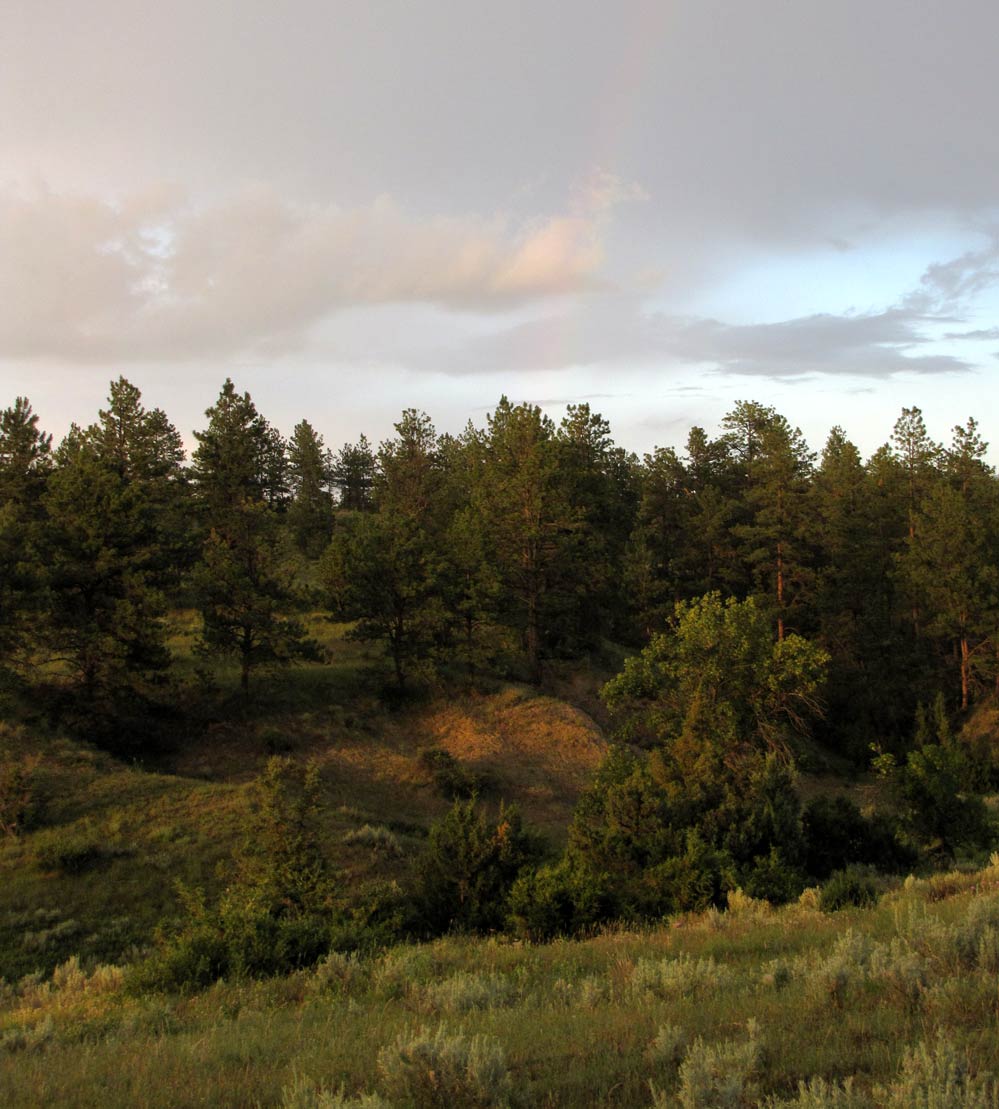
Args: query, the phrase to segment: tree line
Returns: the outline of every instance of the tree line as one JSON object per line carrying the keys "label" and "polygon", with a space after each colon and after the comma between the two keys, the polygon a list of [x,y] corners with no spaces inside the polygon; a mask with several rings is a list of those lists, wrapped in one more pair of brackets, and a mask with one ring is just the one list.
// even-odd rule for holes
{"label": "tree line", "polygon": [[950,710],[964,709],[999,686],[999,488],[975,420],[955,428],[947,445],[932,440],[919,408],[904,408],[886,443],[865,461],[841,427],[832,429],[819,455],[773,407],[737,402],[715,437],[694,426],[683,449],[658,448],[641,458],[614,443],[608,422],[586,404],[570,405],[558,424],[533,405],[500,400],[482,428],[470,424],[457,436],[438,433],[428,415],[409,408],[377,449],[364,437],[333,452],[305,419],[286,440],[227,379],[187,460],[181,437],[162,409],[145,409],[138,388],[119,377],[93,424],[73,427],[56,447],[24,397],[0,413],[0,662],[8,679],[39,684],[61,712],[126,720],[157,699],[170,678],[167,614],[178,607],[200,613],[199,652],[235,658],[245,694],[259,669],[317,655],[300,617],[319,608],[353,623],[353,636],[383,644],[391,684],[402,694],[430,680],[499,673],[539,682],[551,660],[599,656],[609,642],[639,650],[665,629],[677,606],[711,594],[754,603],[778,644],[800,636],[828,655],[821,738],[848,755],[865,758],[871,741],[904,746],[917,708],[942,693]]}

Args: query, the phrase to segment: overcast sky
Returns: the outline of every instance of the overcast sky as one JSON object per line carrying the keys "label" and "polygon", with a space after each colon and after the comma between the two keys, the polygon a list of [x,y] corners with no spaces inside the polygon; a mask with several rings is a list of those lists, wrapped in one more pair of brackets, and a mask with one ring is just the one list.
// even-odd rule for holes
{"label": "overcast sky", "polygon": [[425,408],[442,431],[482,422],[501,394],[541,404],[558,419],[567,402],[585,400],[610,419],[617,442],[637,451],[683,442],[692,423],[712,431],[738,398],[773,404],[820,449],[831,425],[841,423],[866,455],[887,439],[902,406],[920,405],[937,439],[973,414],[999,447],[999,5],[993,0],[559,0],[283,0],[1,0],[0,14],[0,407],[26,393],[50,431],[93,420],[113,377],[123,373],[190,438],[228,374],[285,433],[307,417],[334,448],[362,432],[383,439],[404,407]]}

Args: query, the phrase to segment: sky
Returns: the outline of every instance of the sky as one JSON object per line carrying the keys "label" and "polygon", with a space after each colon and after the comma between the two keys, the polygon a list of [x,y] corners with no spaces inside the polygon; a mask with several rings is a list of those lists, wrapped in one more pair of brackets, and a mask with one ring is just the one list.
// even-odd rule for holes
{"label": "sky", "polygon": [[0,29],[0,407],[25,394],[50,432],[91,422],[120,373],[141,388],[147,407],[162,406],[190,444],[227,375],[284,434],[307,418],[331,445],[388,437],[403,408],[425,409],[442,432],[482,424],[501,395],[540,405],[557,421],[568,403],[585,402],[609,419],[616,442],[639,453],[682,443],[695,423],[712,433],[740,398],[775,406],[818,450],[838,423],[867,456],[888,439],[902,407],[921,407],[932,436],[943,441],[972,415],[999,446],[999,176],[998,4],[993,0],[418,0],[43,0],[2,0]]}

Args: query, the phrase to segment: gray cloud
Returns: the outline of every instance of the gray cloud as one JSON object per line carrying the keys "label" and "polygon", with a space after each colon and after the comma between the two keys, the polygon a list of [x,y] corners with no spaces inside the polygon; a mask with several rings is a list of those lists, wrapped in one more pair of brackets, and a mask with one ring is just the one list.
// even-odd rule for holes
{"label": "gray cloud", "polygon": [[951,332],[945,333],[944,338],[950,340],[989,341],[999,339],[999,327],[992,327],[994,328],[981,329],[959,332]]}
{"label": "gray cloud", "polygon": [[999,237],[993,233],[990,243],[983,249],[966,252],[955,259],[930,265],[921,277],[919,287],[907,296],[904,303],[914,311],[934,312],[940,314],[958,308],[999,284]]}
{"label": "gray cloud", "polygon": [[588,304],[585,310],[550,315],[463,342],[460,346],[421,353],[416,359],[418,367],[450,374],[495,373],[518,370],[549,370],[575,366],[661,367],[694,363],[712,371],[745,376],[798,379],[819,373],[883,378],[904,372],[928,374],[962,372],[971,369],[971,364],[954,356],[915,352],[929,341],[920,330],[927,317],[898,308],[872,314],[838,315],[821,314],[774,323],[735,326],[715,319],[690,318],[643,312],[639,303],[627,297]]}

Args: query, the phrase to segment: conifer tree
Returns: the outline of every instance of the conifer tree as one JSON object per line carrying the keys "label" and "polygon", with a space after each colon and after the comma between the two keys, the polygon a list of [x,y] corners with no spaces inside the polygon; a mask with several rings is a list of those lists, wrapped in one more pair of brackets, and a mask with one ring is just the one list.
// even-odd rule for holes
{"label": "conifer tree", "polygon": [[293,615],[300,601],[288,565],[277,514],[283,499],[284,447],[246,393],[240,396],[228,378],[215,405],[205,413],[210,422],[204,432],[194,432],[199,444],[192,461],[197,494],[204,511],[208,532],[193,577],[196,598],[204,620],[199,645],[203,653],[235,656],[239,661],[241,691],[248,696],[251,673],[260,666],[284,663],[315,654],[315,647]]}
{"label": "conifer tree", "polygon": [[51,437],[38,430],[38,419],[27,398],[20,397],[0,414],[0,666],[12,663],[21,657],[29,646],[35,622],[35,613],[41,602],[42,576],[37,554],[37,546],[42,519],[42,497],[51,468]]}
{"label": "conifer tree", "polygon": [[166,645],[164,588],[175,579],[177,543],[171,532],[180,517],[177,498],[182,495],[181,463],[183,455],[179,437],[161,410],[145,411],[137,388],[121,378],[111,384],[108,408],[100,413],[99,422],[84,430],[74,427],[60,446],[43,501],[47,519],[41,544],[47,603],[39,631],[50,657],[61,660],[73,677],[85,711],[110,719],[123,696],[148,696],[171,661]]}
{"label": "conifer tree", "polygon": [[374,451],[366,437],[362,434],[356,444],[345,444],[336,455],[333,466],[333,483],[339,492],[338,504],[341,509],[351,511],[369,511],[373,504],[373,488],[377,472],[377,468]]}
{"label": "conifer tree", "polygon": [[987,446],[978,435],[975,422],[970,420],[965,428],[955,428],[954,444],[946,456],[946,479],[935,483],[926,492],[911,519],[908,544],[901,564],[911,599],[919,605],[925,635],[944,638],[956,646],[960,679],[960,707],[966,710],[971,699],[974,660],[987,653],[999,610],[999,573],[996,566],[997,544],[994,531],[999,518],[994,475],[984,461]]}
{"label": "conifer tree", "polygon": [[324,445],[322,437],[304,420],[295,427],[288,445],[288,469],[291,498],[288,510],[288,522],[300,551],[311,557],[318,557],[328,544],[333,529],[332,480],[332,460]]}
{"label": "conifer tree", "polygon": [[537,407],[526,404],[514,406],[504,396],[488,419],[488,429],[484,444],[484,461],[471,499],[487,541],[488,555],[502,582],[502,618],[520,637],[529,676],[535,681],[540,678],[543,646],[553,606],[564,604],[566,591],[571,588],[573,568],[562,559],[571,535],[581,526],[582,513],[569,503],[559,470],[554,425]]}

